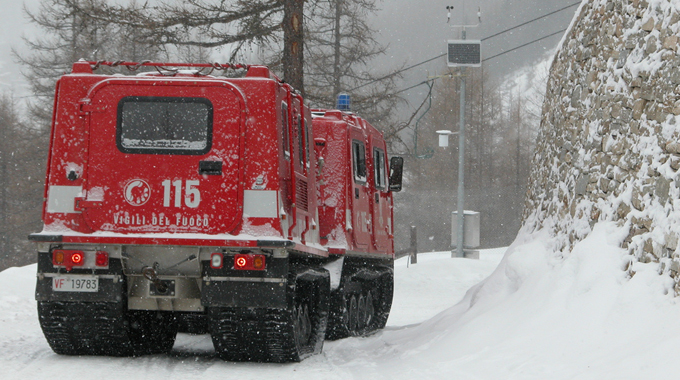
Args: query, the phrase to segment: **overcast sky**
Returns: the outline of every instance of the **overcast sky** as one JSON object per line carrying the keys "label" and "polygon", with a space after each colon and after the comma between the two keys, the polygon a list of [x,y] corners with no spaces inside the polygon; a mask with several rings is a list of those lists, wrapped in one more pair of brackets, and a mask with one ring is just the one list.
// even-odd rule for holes
{"label": "overcast sky", "polygon": [[[0,91],[5,92],[12,92],[18,96],[22,96],[26,94],[25,89],[20,88],[25,84],[20,72],[20,66],[14,63],[14,59],[11,55],[11,46],[21,47],[22,43],[21,38],[22,33],[33,28],[27,24],[22,11],[23,2],[15,0],[0,0],[0,42]],[[24,2],[34,8],[39,4],[39,0],[25,0]]]}
{"label": "overcast sky", "polygon": [[[476,24],[478,8],[481,8],[482,23],[478,27],[467,29],[467,39],[480,39],[578,2],[578,0],[484,0],[480,1],[464,0],[430,0],[424,1],[402,0],[385,0],[382,4],[382,10],[376,19],[375,25],[381,32],[382,41],[390,45],[388,60],[393,60],[395,64],[404,64],[408,66],[421,62],[445,52],[447,39],[460,39],[460,28],[455,28],[450,25]],[[483,57],[490,57],[566,28],[572,19],[577,6],[573,6],[563,11],[483,42],[482,47]],[[495,77],[500,78],[554,51],[563,34],[559,33],[542,41],[491,60],[484,63],[484,70]],[[446,69],[445,57],[408,71],[405,77],[404,88],[425,81],[428,75],[440,73]],[[406,96],[422,99],[426,86],[409,91]],[[450,5],[454,6],[451,23],[447,24],[446,20],[447,12],[445,8]]]}
{"label": "overcast sky", "polygon": [[[451,24],[476,23],[477,7],[482,9],[482,22],[479,27],[468,29],[468,39],[479,39],[573,3],[578,0],[384,0],[378,3],[382,10],[375,16],[374,25],[380,32],[380,40],[389,45],[388,55],[377,64],[383,66],[412,65],[443,53],[446,45],[446,40],[459,38],[460,29],[452,28]],[[41,0],[0,0],[0,80],[0,91],[11,91],[17,96],[27,95],[21,71],[11,55],[11,47],[21,50],[25,50],[20,36],[35,32],[33,28],[28,24],[22,11],[23,4],[27,4],[31,9],[36,9]],[[576,6],[565,11],[512,32],[484,42],[483,55],[488,57],[567,27],[574,14]],[[495,75],[504,75],[536,59],[546,51],[552,51],[561,37],[557,35],[534,45],[486,62],[484,69]],[[403,87],[415,84],[444,69],[446,60],[441,59],[407,72]],[[451,23],[446,24],[446,9],[448,5],[454,6]],[[417,89],[411,96],[420,96]]]}

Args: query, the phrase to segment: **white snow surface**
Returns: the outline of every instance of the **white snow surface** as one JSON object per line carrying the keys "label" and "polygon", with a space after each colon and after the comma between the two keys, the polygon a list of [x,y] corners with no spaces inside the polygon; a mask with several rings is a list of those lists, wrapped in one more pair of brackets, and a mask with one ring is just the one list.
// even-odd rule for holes
{"label": "white snow surface", "polygon": [[445,379],[640,379],[671,378],[677,371],[675,350],[680,344],[680,305],[673,295],[671,278],[657,274],[658,265],[633,263],[635,274],[631,279],[623,268],[630,262],[627,253],[619,247],[626,231],[606,221],[595,226],[592,233],[567,254],[553,249],[554,243],[547,233],[521,233],[508,249],[482,251],[480,260],[451,258],[449,252],[420,254],[417,264],[408,264],[405,258],[395,264],[395,301],[387,328],[369,337],[326,342],[323,354],[290,364],[232,363],[216,359],[209,336],[180,335],[171,354],[131,358],[58,356],[50,350],[39,327],[34,299],[35,265],[0,271],[0,366],[3,379],[208,379]]}

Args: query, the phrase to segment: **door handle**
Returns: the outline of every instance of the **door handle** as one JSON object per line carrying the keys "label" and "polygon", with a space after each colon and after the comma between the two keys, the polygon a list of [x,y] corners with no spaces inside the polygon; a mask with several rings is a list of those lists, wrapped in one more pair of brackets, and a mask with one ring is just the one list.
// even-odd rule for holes
{"label": "door handle", "polygon": [[222,175],[222,161],[199,161],[199,175]]}

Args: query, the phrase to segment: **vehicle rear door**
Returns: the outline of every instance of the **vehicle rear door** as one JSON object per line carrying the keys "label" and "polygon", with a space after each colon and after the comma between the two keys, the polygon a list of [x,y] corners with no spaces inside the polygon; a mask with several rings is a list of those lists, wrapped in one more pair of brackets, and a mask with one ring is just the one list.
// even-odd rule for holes
{"label": "vehicle rear door", "polygon": [[230,232],[237,228],[242,218],[243,133],[245,129],[245,101],[240,91],[231,84],[219,81],[157,78],[149,79],[110,79],[95,87],[81,107],[89,121],[89,156],[85,171],[85,197],[77,202],[77,207],[81,209],[90,228],[96,231],[128,232],[179,232],[212,234]]}

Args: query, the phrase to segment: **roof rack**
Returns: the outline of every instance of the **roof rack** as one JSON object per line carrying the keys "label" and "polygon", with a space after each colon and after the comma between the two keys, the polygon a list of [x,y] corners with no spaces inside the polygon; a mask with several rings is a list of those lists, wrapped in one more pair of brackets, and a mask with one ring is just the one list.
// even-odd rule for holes
{"label": "roof rack", "polygon": [[[178,67],[194,68],[198,68],[196,75],[209,75],[212,71],[217,70],[225,71],[229,69],[236,70],[243,69],[247,70],[252,66],[247,64],[237,63],[176,63],[154,62],[148,60],[140,62],[118,61],[87,61],[81,59],[73,64],[73,73],[92,73],[102,66],[116,67],[120,66],[124,66],[130,71],[135,71],[142,67],[154,67],[160,74],[167,75],[174,75],[179,72]],[[207,73],[203,73],[203,69],[210,69]]]}
{"label": "roof rack", "polygon": [[111,67],[124,66],[133,71],[143,66],[149,66],[158,68],[173,67],[186,67],[209,68],[220,70],[233,69],[248,69],[250,65],[239,63],[223,63],[225,64],[217,63],[168,63],[147,61],[137,62],[131,62],[119,60],[120,61],[107,61],[101,60],[99,61],[85,61],[91,65],[93,70],[95,70],[101,66],[109,66]]}

